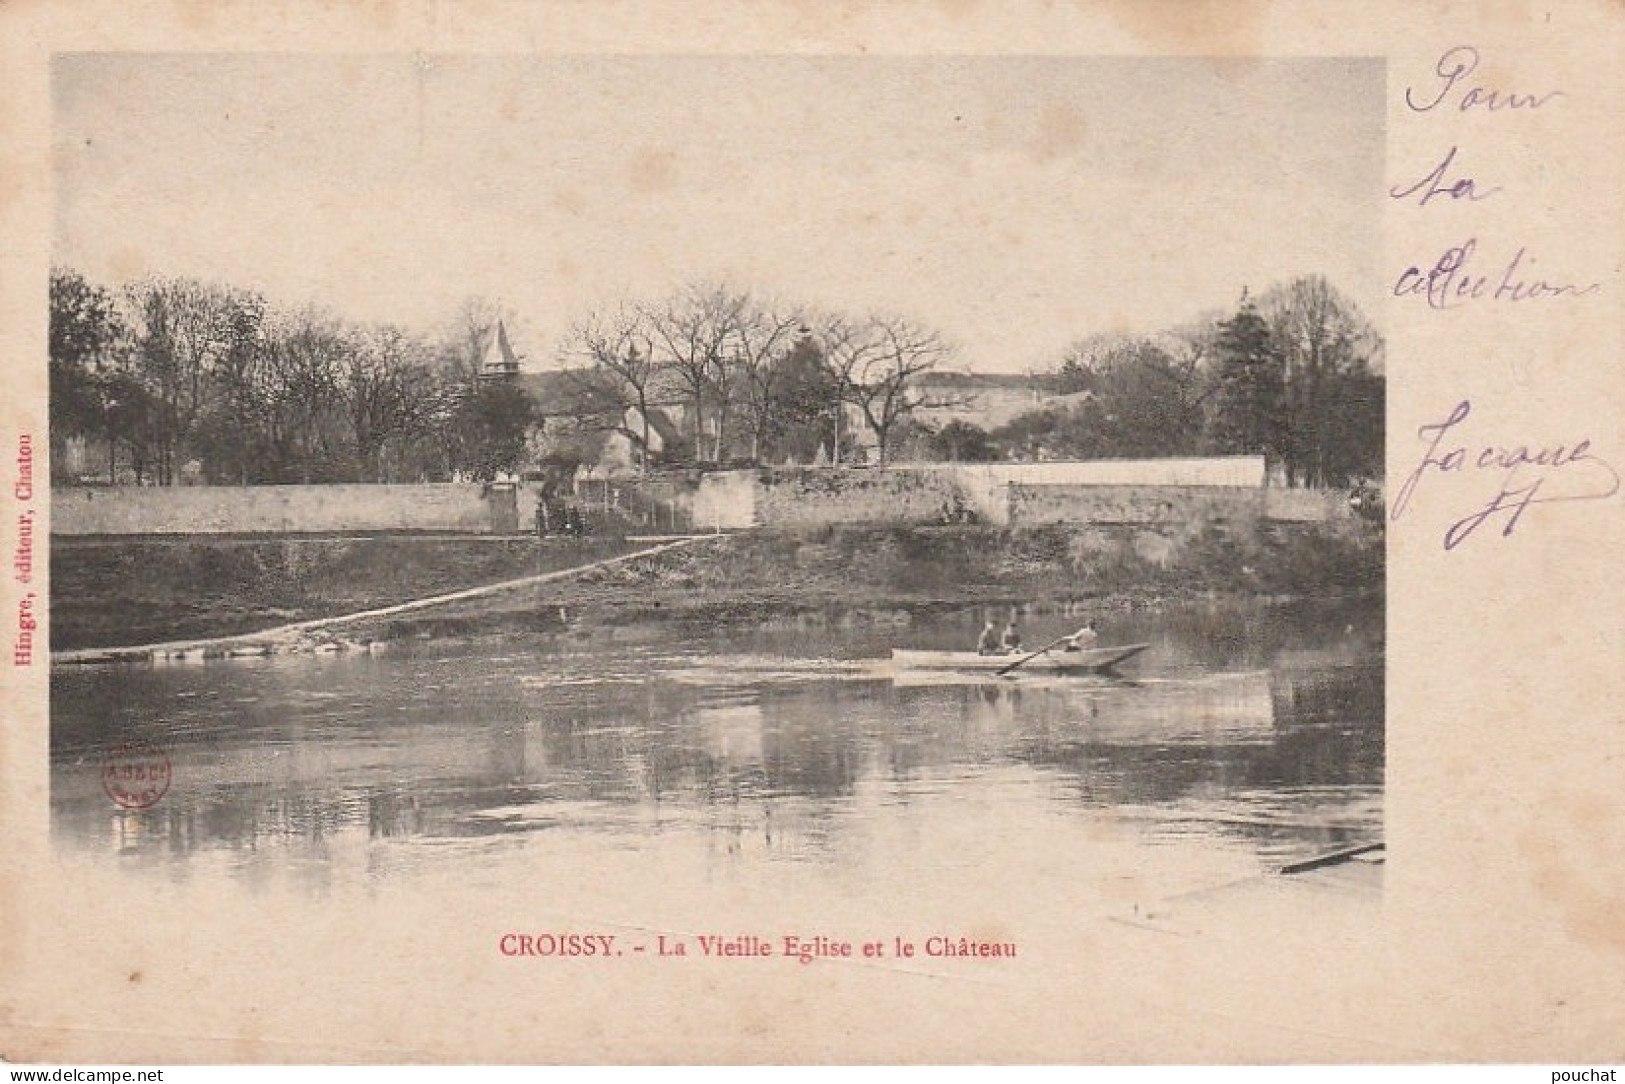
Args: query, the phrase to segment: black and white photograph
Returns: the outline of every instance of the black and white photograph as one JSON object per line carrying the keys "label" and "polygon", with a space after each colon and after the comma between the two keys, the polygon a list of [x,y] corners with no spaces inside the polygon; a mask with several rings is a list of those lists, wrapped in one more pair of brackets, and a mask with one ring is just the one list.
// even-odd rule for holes
{"label": "black and white photograph", "polygon": [[1625,803],[1621,448],[1625,10],[1606,0],[1548,5],[1089,0],[1064,3],[591,0],[160,0],[138,5],[0,4],[0,541],[6,665],[0,666],[0,1055],[15,1079],[158,1083],[264,1072],[489,1076],[614,1065],[714,1074],[734,1065],[990,1072],[1079,1065],[1106,1076],[1488,1070],[1536,1084],[1596,1084],[1625,1065]]}
{"label": "black and white photograph", "polygon": [[[1386,99],[1380,58],[704,57],[87,53],[56,56],[50,70],[54,204],[49,292],[50,840],[56,858],[135,899],[228,898],[308,921],[383,900],[405,909],[369,967],[504,967],[509,977],[612,972],[685,1019],[741,970],[805,981],[1021,985],[995,1022],[1062,988],[1078,949],[1098,976],[1064,1006],[1117,1038],[1157,1022],[1156,992],[1186,967],[1252,980],[1236,946],[1371,938],[1383,905],[1385,758],[1385,349],[1378,275]],[[943,1018],[925,1028],[940,1058],[1052,1058],[1090,1045],[1076,1030],[1049,1028],[989,1045]],[[403,1005],[375,1041],[406,1044],[434,996]],[[372,1002],[324,1007],[343,1034],[367,1036]],[[424,906],[450,893],[485,917],[442,924]],[[780,1020],[759,1023],[790,1057],[818,1055]],[[310,1027],[305,1010],[264,1005],[271,1031]],[[669,1052],[703,1059],[715,1051],[691,1033]]]}

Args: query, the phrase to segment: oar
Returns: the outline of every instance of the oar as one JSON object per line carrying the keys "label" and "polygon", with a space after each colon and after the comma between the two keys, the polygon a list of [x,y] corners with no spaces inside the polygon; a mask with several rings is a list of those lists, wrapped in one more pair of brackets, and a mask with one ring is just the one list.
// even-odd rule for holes
{"label": "oar", "polygon": [[1072,634],[1066,634],[1035,652],[1013,663],[1000,668],[995,671],[995,676],[1003,676],[1015,670],[1041,655],[1046,653],[1055,647],[1069,640]]}

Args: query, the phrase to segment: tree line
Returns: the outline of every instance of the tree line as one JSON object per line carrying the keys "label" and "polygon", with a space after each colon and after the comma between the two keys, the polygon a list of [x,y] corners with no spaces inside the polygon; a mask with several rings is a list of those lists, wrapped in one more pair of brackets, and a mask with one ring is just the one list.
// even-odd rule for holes
{"label": "tree line", "polygon": [[[555,457],[570,460],[571,439],[619,430],[637,450],[663,443],[663,463],[839,464],[855,457],[861,429],[881,462],[898,457],[964,460],[1263,454],[1295,484],[1337,486],[1381,474],[1383,437],[1382,339],[1355,306],[1319,275],[1301,278],[1241,301],[1233,313],[1208,315],[1152,336],[1094,336],[1075,343],[1052,371],[1035,379],[1049,402],[990,431],[964,419],[931,426],[924,417],[967,406],[928,381],[955,353],[941,333],[902,316],[830,312],[716,284],[693,284],[655,301],[631,301],[590,311],[572,325],[558,349],[573,389],[568,403],[538,404],[517,381],[486,379],[479,369],[501,327],[495,305],[471,299],[438,334],[423,336],[392,325],[356,324],[315,308],[281,309],[252,291],[187,279],[147,278],[113,292],[61,267],[50,278],[50,373],[53,440],[90,436],[107,457],[107,476],[169,485],[184,480],[222,484],[479,479],[536,468],[534,438],[545,417]],[[682,431],[653,439],[658,407],[681,404]]]}
{"label": "tree line", "polygon": [[936,435],[939,453],[950,436],[961,458],[1075,458],[1261,454],[1294,485],[1342,487],[1383,473],[1384,430],[1383,340],[1363,314],[1322,276],[1307,276],[1270,289],[1255,299],[1244,296],[1234,313],[1208,316],[1151,336],[1100,336],[1075,343],[1048,382],[1055,401],[988,432],[952,422]]}
{"label": "tree line", "polygon": [[905,421],[926,402],[918,380],[952,357],[952,348],[940,333],[899,315],[842,315],[763,298],[752,293],[713,285],[686,287],[656,302],[634,301],[591,313],[571,327],[559,353],[585,395],[633,418],[628,434],[642,448],[650,448],[651,410],[674,399],[682,404],[687,429],[678,451],[667,458],[764,463],[827,461],[836,465],[852,455],[856,442],[849,413],[871,434],[879,461],[886,462]]}
{"label": "tree line", "polygon": [[852,455],[854,434],[841,428],[849,413],[870,433],[881,463],[896,455],[937,460],[1051,459],[1262,454],[1295,485],[1340,486],[1381,474],[1384,436],[1383,340],[1357,307],[1321,276],[1307,276],[1242,299],[1234,313],[1209,315],[1151,336],[1095,336],[1074,344],[1055,371],[1039,380],[1052,402],[989,431],[963,418],[934,426],[921,421],[921,408],[966,406],[944,393],[927,394],[922,383],[953,354],[940,334],[899,317],[832,314],[716,287],[690,288],[655,303],[632,302],[595,312],[574,326],[561,353],[591,396],[640,421],[627,435],[648,448],[650,408],[674,395],[686,404],[690,430],[677,457],[764,463],[839,462]]}
{"label": "tree line", "polygon": [[513,384],[481,380],[477,368],[498,325],[494,307],[480,301],[466,303],[457,323],[438,337],[416,336],[396,326],[353,324],[316,308],[278,309],[256,292],[189,279],[152,277],[113,292],[70,269],[56,268],[50,278],[49,367],[54,463],[62,463],[61,442],[70,436],[94,438],[107,459],[107,476],[166,485],[184,480],[222,484],[423,481],[462,476],[487,479],[516,465],[537,414],[536,404]]}

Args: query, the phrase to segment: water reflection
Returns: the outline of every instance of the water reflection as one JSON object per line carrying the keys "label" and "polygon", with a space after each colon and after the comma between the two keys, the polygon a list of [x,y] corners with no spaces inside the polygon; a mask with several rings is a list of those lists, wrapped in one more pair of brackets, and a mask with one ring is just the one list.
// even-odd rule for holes
{"label": "water reflection", "polygon": [[[544,832],[593,846],[752,846],[771,858],[840,863],[855,844],[849,826],[892,818],[926,798],[994,786],[1002,807],[1129,826],[1147,843],[1198,838],[1272,858],[1380,834],[1384,709],[1379,625],[1346,616],[1197,612],[1123,623],[1125,634],[1154,642],[1129,681],[1028,676],[1015,680],[893,676],[871,662],[898,630],[820,636],[815,629],[733,631],[679,644],[670,628],[601,643],[490,643],[343,659],[296,657],[198,667],[59,670],[53,673],[53,823],[64,846],[183,866],[199,853],[228,852],[244,864],[373,862],[380,845],[497,847]],[[134,737],[163,746],[173,761],[173,786],[154,810],[116,809],[99,787],[100,758],[110,745]],[[955,643],[967,614],[906,630],[913,647]]]}

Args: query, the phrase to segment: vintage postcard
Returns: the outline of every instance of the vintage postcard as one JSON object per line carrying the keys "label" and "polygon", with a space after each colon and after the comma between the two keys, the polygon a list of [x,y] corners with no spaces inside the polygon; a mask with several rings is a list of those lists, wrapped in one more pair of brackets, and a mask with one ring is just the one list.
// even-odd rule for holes
{"label": "vintage postcard", "polygon": [[0,1058],[17,1063],[1551,1063],[1582,1069],[1625,1060],[1625,580],[1621,79],[1625,10],[1614,4],[791,4],[285,4],[0,6],[0,173],[5,711],[0,733]]}

